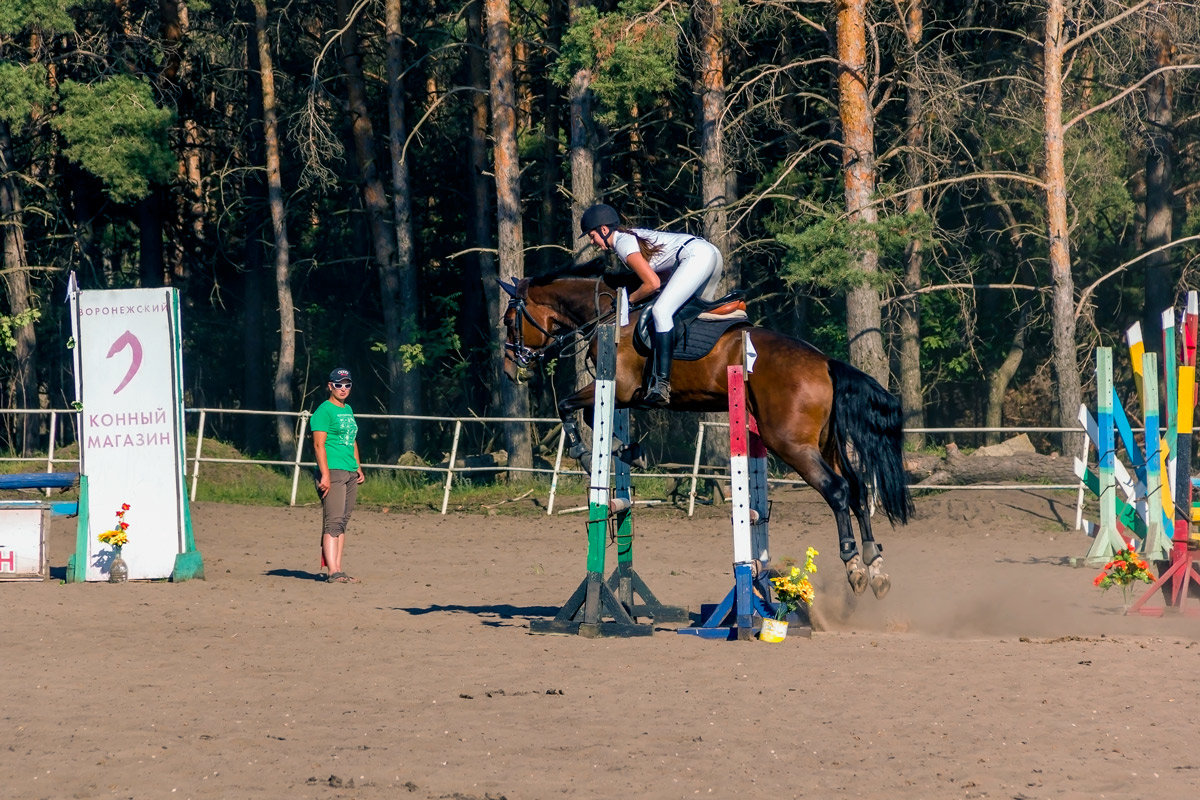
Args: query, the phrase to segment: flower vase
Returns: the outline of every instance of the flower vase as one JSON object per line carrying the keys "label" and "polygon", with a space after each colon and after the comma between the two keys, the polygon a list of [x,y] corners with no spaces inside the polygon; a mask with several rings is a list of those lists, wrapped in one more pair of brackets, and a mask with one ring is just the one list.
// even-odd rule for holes
{"label": "flower vase", "polygon": [[128,578],[128,567],[121,554],[121,547],[114,547],[114,554],[109,567],[109,575],[108,582],[113,583],[120,583],[127,582]]}
{"label": "flower vase", "polygon": [[788,624],[787,620],[771,619],[763,619],[759,637],[760,641],[776,643],[784,641],[786,637]]}

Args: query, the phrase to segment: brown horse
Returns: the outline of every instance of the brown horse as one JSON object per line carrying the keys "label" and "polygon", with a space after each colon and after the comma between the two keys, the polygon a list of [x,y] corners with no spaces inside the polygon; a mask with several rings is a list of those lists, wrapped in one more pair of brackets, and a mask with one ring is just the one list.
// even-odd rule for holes
{"label": "brown horse", "polygon": [[[902,415],[899,401],[870,376],[845,363],[825,356],[811,345],[766,329],[751,327],[748,334],[758,358],[747,378],[748,407],[757,419],[762,442],[824,497],[836,517],[840,554],[854,593],[862,593],[869,583],[878,598],[890,589],[890,580],[884,572],[880,546],[873,538],[866,500],[870,489],[891,523],[906,523],[913,508],[902,465]],[[597,324],[613,320],[618,279],[608,277],[538,277],[501,285],[511,298],[503,319],[506,327],[505,373],[520,384],[541,361],[553,358],[579,336],[590,336]],[[730,330],[720,337],[709,355],[694,361],[674,361],[670,411],[727,411],[727,365],[743,363],[742,330]],[[646,358],[633,348],[632,324],[621,330],[617,354],[616,406],[638,407]],[[558,409],[573,453],[582,451],[573,412],[594,405],[593,383],[560,403]],[[862,543],[861,556],[852,531],[851,512],[857,520]],[[592,338],[589,355],[595,360],[597,342]]]}

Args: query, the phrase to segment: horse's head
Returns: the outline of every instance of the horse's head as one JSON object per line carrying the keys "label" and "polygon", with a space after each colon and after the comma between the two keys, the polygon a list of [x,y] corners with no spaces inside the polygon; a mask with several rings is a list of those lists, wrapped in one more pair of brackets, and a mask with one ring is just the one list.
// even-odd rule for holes
{"label": "horse's head", "polygon": [[507,377],[519,384],[525,383],[529,378],[534,367],[547,356],[558,350],[562,343],[564,333],[572,329],[551,306],[529,299],[530,278],[518,280],[501,281],[500,286],[510,298],[503,317],[506,333],[504,348],[504,370]]}

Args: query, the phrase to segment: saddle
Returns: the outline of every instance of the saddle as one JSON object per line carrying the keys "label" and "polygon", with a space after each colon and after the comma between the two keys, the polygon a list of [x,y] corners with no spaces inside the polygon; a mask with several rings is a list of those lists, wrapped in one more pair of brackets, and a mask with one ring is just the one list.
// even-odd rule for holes
{"label": "saddle", "polygon": [[[692,361],[701,359],[709,353],[723,334],[732,328],[750,326],[743,291],[735,291],[713,301],[692,298],[674,314],[674,331],[672,356],[674,360]],[[636,352],[644,356],[650,354],[653,329],[652,315],[643,309],[635,323],[633,343]]]}

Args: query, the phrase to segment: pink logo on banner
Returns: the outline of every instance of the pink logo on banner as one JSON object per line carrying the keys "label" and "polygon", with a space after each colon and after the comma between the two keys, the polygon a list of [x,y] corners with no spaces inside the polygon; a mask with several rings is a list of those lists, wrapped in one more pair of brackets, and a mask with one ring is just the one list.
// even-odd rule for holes
{"label": "pink logo on banner", "polygon": [[118,338],[111,347],[106,357],[111,358],[127,346],[131,349],[132,357],[130,366],[123,380],[113,392],[114,395],[120,392],[132,379],[140,368],[143,356],[141,342],[128,330]]}

